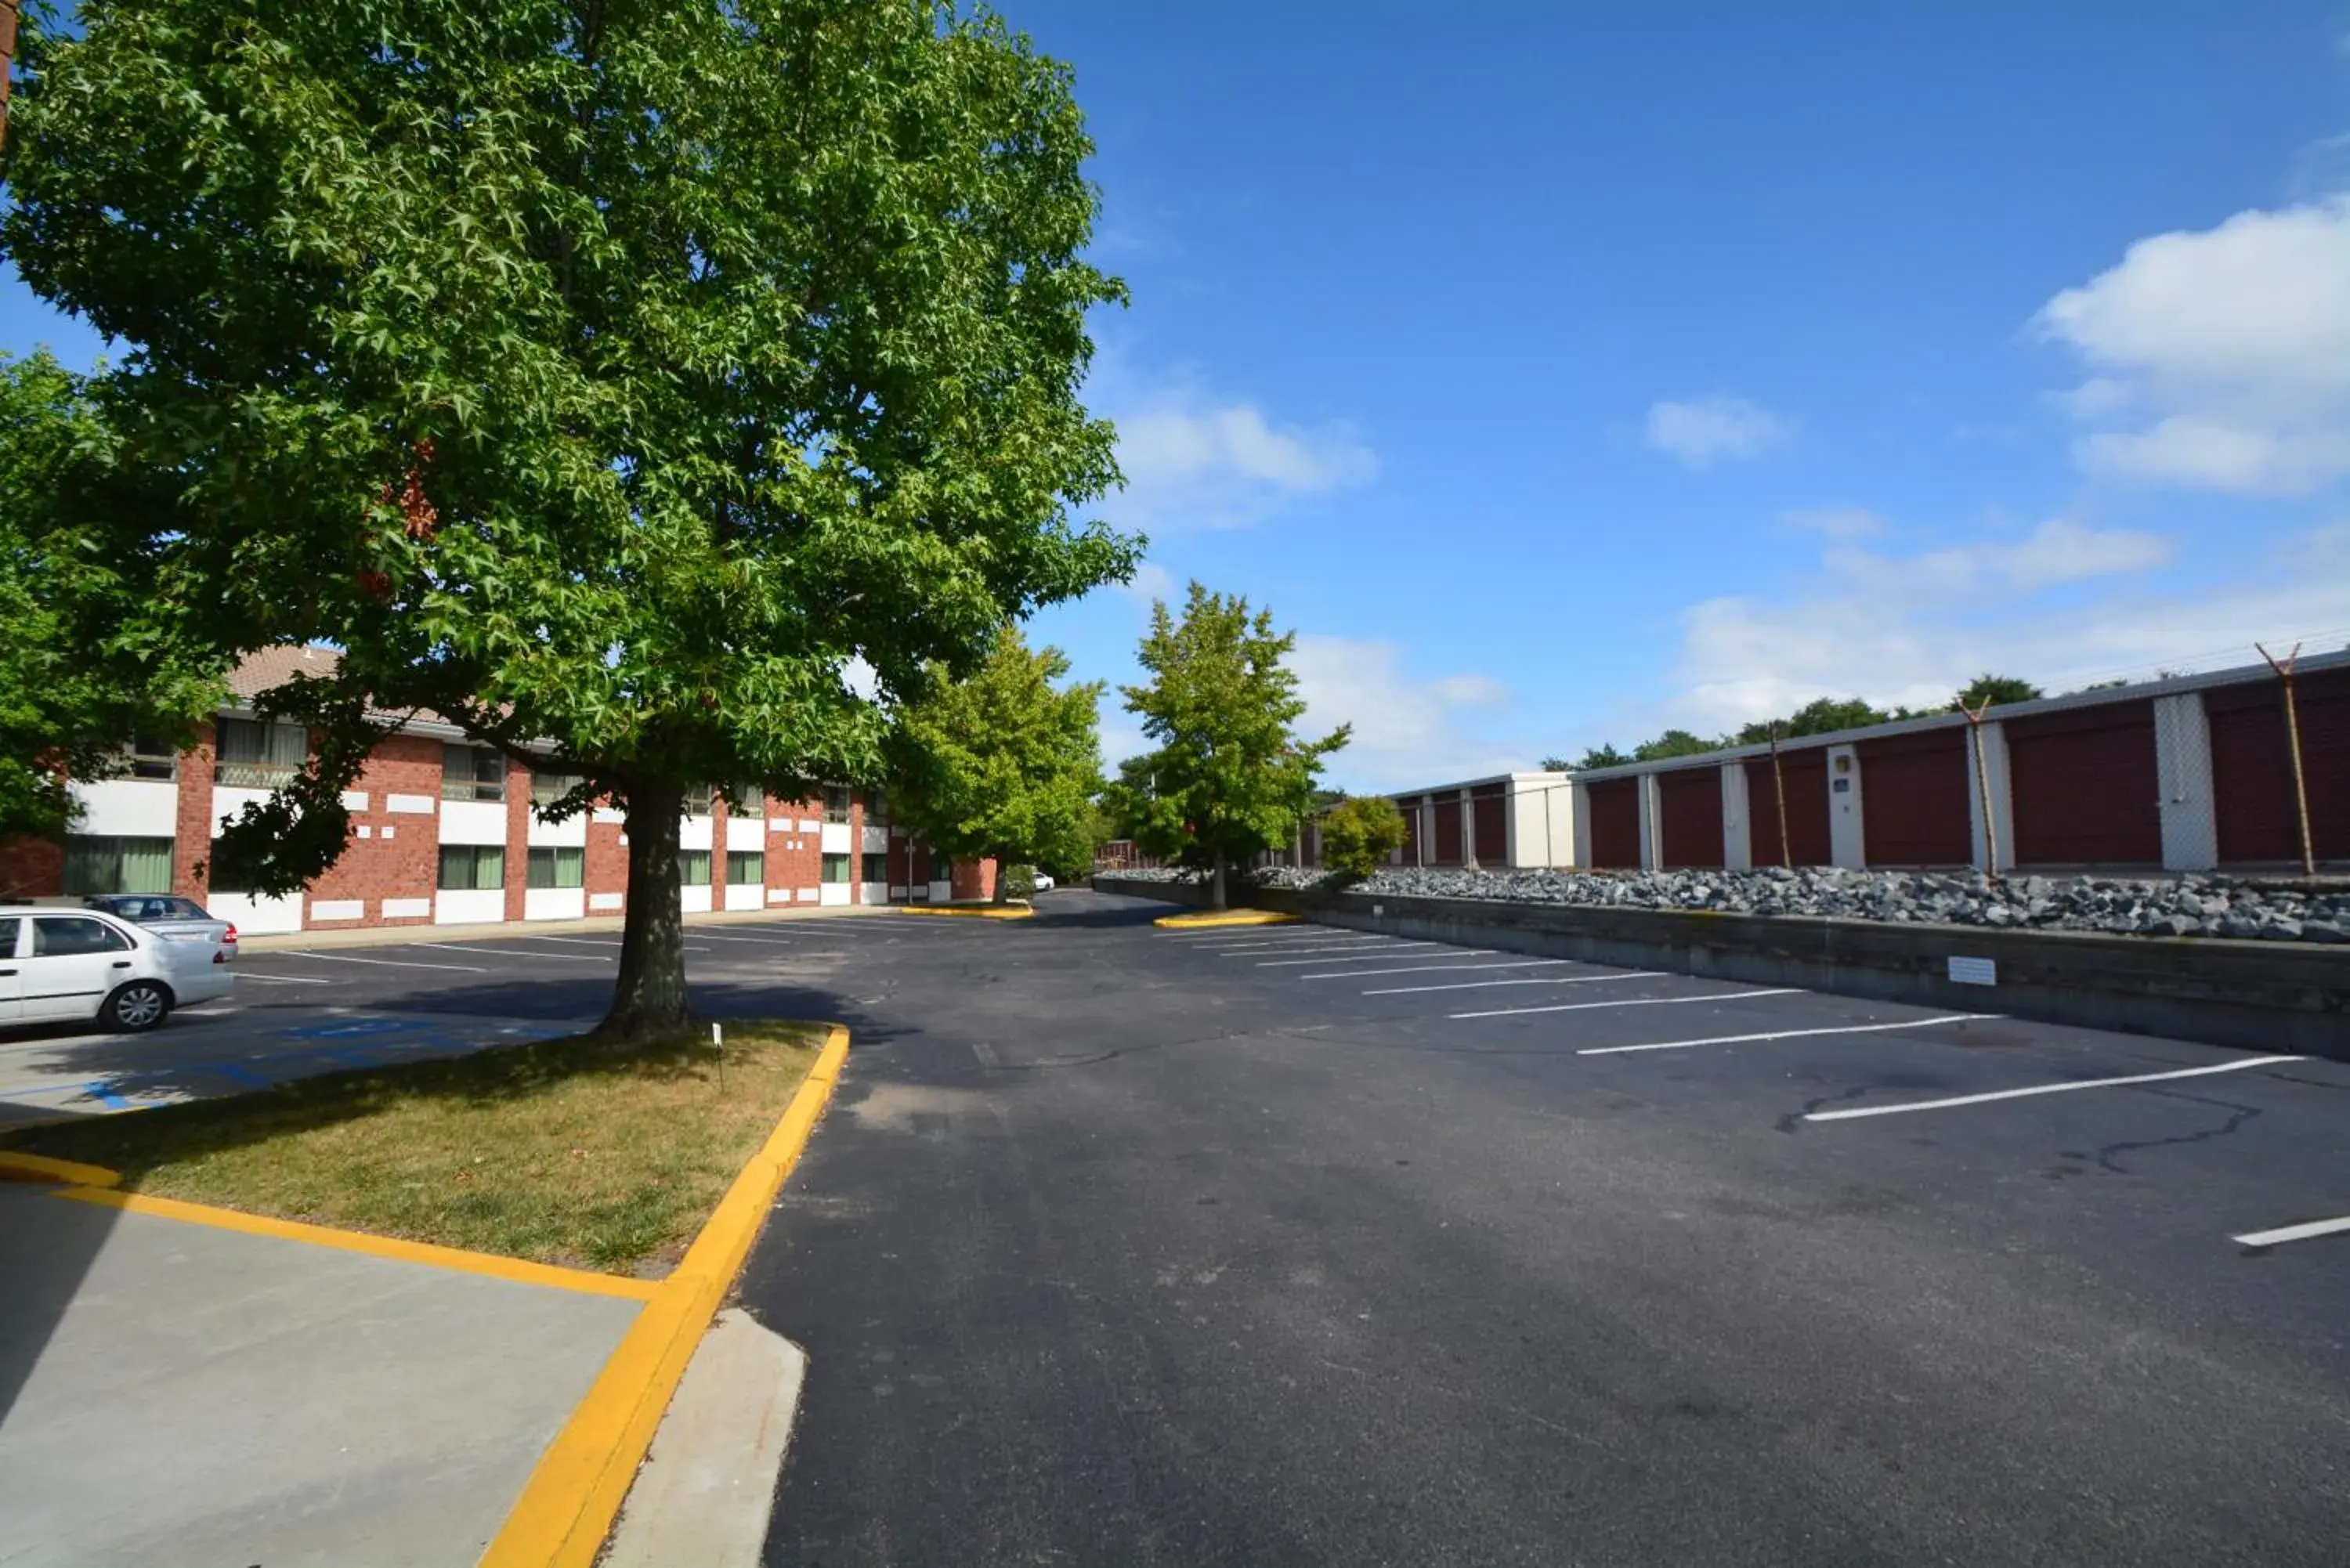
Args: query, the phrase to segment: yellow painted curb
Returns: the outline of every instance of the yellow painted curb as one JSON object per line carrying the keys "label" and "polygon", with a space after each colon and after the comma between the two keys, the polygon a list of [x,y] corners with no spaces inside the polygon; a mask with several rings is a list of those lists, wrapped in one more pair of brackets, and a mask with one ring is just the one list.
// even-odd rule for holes
{"label": "yellow painted curb", "polygon": [[122,1179],[120,1173],[92,1165],[32,1154],[0,1151],[0,1179],[61,1183],[78,1187],[102,1189],[117,1187]]}
{"label": "yellow painted curb", "polygon": [[996,919],[1017,919],[1032,918],[1035,912],[1032,907],[1024,906],[987,907],[974,906],[900,906],[898,911],[904,914],[937,917],[955,917]]}
{"label": "yellow painted curb", "polygon": [[1231,927],[1267,926],[1296,922],[1298,916],[1261,909],[1231,909],[1161,917],[1153,921],[1155,927],[1172,929],[1195,929]]}
{"label": "yellow painted curb", "polygon": [[661,1282],[565,1427],[545,1452],[500,1532],[479,1560],[476,1568],[588,1568],[598,1556],[688,1363],[745,1259],[774,1199],[806,1144],[831,1096],[848,1051],[849,1032],[836,1023],[816,1062],[764,1147],[743,1168],[671,1275]]}
{"label": "yellow painted curb", "polygon": [[75,1186],[52,1195],[58,1198],[251,1234],[273,1237],[516,1282],[586,1293],[649,1301],[658,1293],[662,1282],[568,1268],[428,1243],[252,1214],[230,1209],[92,1186]]}

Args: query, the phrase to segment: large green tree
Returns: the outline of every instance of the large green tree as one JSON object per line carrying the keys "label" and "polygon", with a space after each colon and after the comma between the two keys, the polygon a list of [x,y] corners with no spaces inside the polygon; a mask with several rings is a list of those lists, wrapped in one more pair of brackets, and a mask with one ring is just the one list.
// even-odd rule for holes
{"label": "large green tree", "polygon": [[1269,610],[1251,614],[1245,598],[1213,594],[1193,580],[1180,622],[1158,600],[1137,659],[1152,678],[1147,685],[1121,688],[1128,710],[1141,715],[1144,734],[1158,744],[1145,756],[1128,760],[1112,791],[1114,807],[1144,851],[1211,873],[1215,907],[1226,906],[1228,867],[1270,846],[1287,844],[1312,805],[1322,759],[1347,743],[1347,725],[1318,740],[1302,740],[1292,728],[1305,712],[1294,673],[1283,661],[1295,647],[1295,634],[1275,632]]}
{"label": "large green tree", "polygon": [[1055,647],[1030,649],[1015,627],[1006,625],[983,664],[964,680],[937,668],[930,689],[904,705],[891,742],[892,814],[931,848],[956,859],[993,857],[998,860],[997,899],[1003,900],[1013,864],[1039,864],[1066,878],[1090,862],[1092,799],[1101,784],[1097,729],[1101,681],[1055,687],[1070,673],[1070,660]]}
{"label": "large green tree", "polygon": [[120,774],[134,732],[169,748],[190,739],[193,722],[221,696],[224,658],[190,635],[186,607],[151,541],[168,524],[168,504],[154,492],[115,486],[106,425],[88,399],[81,380],[44,352],[20,359],[0,358],[0,840],[26,835],[57,839],[73,826],[72,784]]}
{"label": "large green tree", "polygon": [[345,649],[338,671],[276,700],[323,735],[307,774],[229,834],[222,854],[263,891],[295,888],[341,852],[341,795],[388,712],[436,711],[476,739],[585,778],[567,809],[608,795],[626,810],[632,888],[610,1033],[664,1028],[686,1018],[676,858],[680,799],[691,784],[743,780],[791,794],[817,780],[879,777],[884,720],[843,678],[860,656],[888,691],[916,689],[927,661],[970,669],[1005,621],[1132,571],[1133,544],[1070,514],[1116,482],[1112,431],[1080,406],[1088,310],[1123,289],[1081,258],[1097,206],[1069,74],[988,15],[906,0],[89,0],[76,36],[31,26],[4,171],[14,193],[0,242],[35,291],[130,346],[106,392],[125,462],[178,482],[172,533],[156,545],[206,594],[218,639],[237,649],[326,638]]}

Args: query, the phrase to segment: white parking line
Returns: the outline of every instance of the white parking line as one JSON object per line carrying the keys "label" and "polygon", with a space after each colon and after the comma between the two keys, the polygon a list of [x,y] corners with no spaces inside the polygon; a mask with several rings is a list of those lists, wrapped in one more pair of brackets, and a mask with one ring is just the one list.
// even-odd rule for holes
{"label": "white parking line", "polygon": [[705,941],[728,941],[782,946],[795,945],[800,939],[796,937],[767,937],[723,936],[707,932],[696,932],[696,940]]}
{"label": "white parking line", "polygon": [[[511,948],[498,948],[433,942],[412,942],[402,945],[416,948],[426,948],[440,950],[481,953],[504,957],[523,956]],[[587,955],[567,955],[527,954],[534,959],[569,961],[608,961],[604,959]]]}
{"label": "white parking line", "polygon": [[485,967],[363,958],[353,955],[328,953],[307,950],[280,950],[280,956],[332,961],[350,962],[393,967],[407,967],[464,972],[490,972]]}
{"label": "white parking line", "polygon": [[2291,1241],[2350,1231],[2350,1216],[2314,1221],[2234,1236],[2230,1239],[2240,1244],[2253,1247],[2265,1247]]}
{"label": "white parking line", "polygon": [[[1402,952],[1401,948],[1446,944],[1437,943],[1398,944],[1396,948],[1365,951],[1358,950],[1349,952],[1340,950],[1347,956],[1332,957],[1327,951],[1313,957],[1255,961],[1255,967],[1291,967],[1316,965],[1358,958],[1366,961],[1375,961],[1390,953],[1414,961],[1439,956],[1419,952]],[[1485,956],[1492,950],[1456,950],[1458,956]],[[1399,971],[1375,971],[1367,972],[1403,972]]]}
{"label": "white parking line", "polygon": [[1299,951],[1373,947],[1399,940],[1383,936],[1350,938],[1326,934],[1311,939],[1276,942],[1263,942],[1197,950],[1225,954],[1274,951]]}
{"label": "white parking line", "polygon": [[1803,993],[1802,988],[1770,988],[1731,992],[1709,993],[1694,996],[1630,999],[1595,1002],[1555,1004],[1543,1006],[1473,1012],[1448,1015],[1451,1020],[1464,1020],[1600,1009],[1730,1001],[1748,998]]}
{"label": "white parking line", "polygon": [[322,977],[301,977],[266,974],[247,971],[240,973],[234,977],[237,981],[247,981],[266,983],[330,984],[336,982]]}
{"label": "white parking line", "polygon": [[[1360,978],[1425,972],[1466,972],[1545,966],[1571,961],[1519,961],[1490,964],[1464,963],[1416,964],[1407,967],[1363,971],[1333,971],[1293,977],[1300,981],[1349,978]],[[1429,958],[1436,955],[1416,954],[1412,958]],[[1366,992],[1366,994],[1383,994],[1387,992]],[[1472,951],[1465,956],[1480,956]]]}
{"label": "white parking line", "polygon": [[2304,1059],[2296,1054],[2277,1054],[2190,1068],[2116,1077],[2074,1081],[1922,1101],[1870,1106],[1861,1106],[1807,1114],[1805,1119],[1819,1121],[1847,1119],[1960,1106],[2084,1089],[2127,1085],[2206,1075]]}
{"label": "white parking line", "polygon": [[620,946],[623,940],[618,937],[603,938],[584,938],[545,935],[518,935],[514,940],[564,943],[577,945],[615,946]]}
{"label": "white parking line", "polygon": [[1577,1051],[1579,1056],[1680,1049],[1711,1045],[1772,1042],[1784,1039],[1890,1031],[1973,1021],[1999,1016],[1994,1014],[1956,1014],[1877,1024],[1830,1027],[1744,1034],[1620,1046],[1586,1048]]}
{"label": "white parking line", "polygon": [[[1565,977],[1517,978],[1465,982],[1452,982],[1399,988],[1369,989],[1359,993],[1366,996],[1416,993],[1507,986],[1561,985],[1609,981],[1654,977],[1665,971],[1631,971]],[[1508,966],[1459,966],[1465,969],[1480,969]]]}

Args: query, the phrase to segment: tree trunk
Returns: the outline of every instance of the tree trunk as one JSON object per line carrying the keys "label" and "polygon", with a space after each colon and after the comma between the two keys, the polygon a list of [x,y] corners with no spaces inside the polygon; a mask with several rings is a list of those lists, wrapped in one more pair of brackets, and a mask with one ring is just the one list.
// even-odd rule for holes
{"label": "tree trunk", "polygon": [[1221,911],[1228,909],[1226,864],[1224,855],[1219,852],[1214,855],[1212,861],[1211,893],[1211,909]]}
{"label": "tree trunk", "polygon": [[999,854],[996,857],[996,868],[993,886],[992,903],[997,906],[1008,905],[1009,877],[1010,862]]}
{"label": "tree trunk", "polygon": [[629,858],[627,905],[618,980],[612,1007],[596,1033],[606,1037],[639,1038],[678,1031],[691,1023],[684,969],[678,852],[682,788],[672,781],[659,781],[630,786],[626,814]]}

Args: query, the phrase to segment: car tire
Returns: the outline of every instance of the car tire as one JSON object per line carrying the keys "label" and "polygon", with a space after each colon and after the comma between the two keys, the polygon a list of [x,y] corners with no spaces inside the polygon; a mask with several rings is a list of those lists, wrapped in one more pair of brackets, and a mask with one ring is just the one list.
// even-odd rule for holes
{"label": "car tire", "polygon": [[173,1001],[167,987],[153,980],[135,980],[120,986],[109,995],[99,1012],[99,1021],[111,1031],[122,1033],[142,1033],[157,1027],[168,1015]]}

